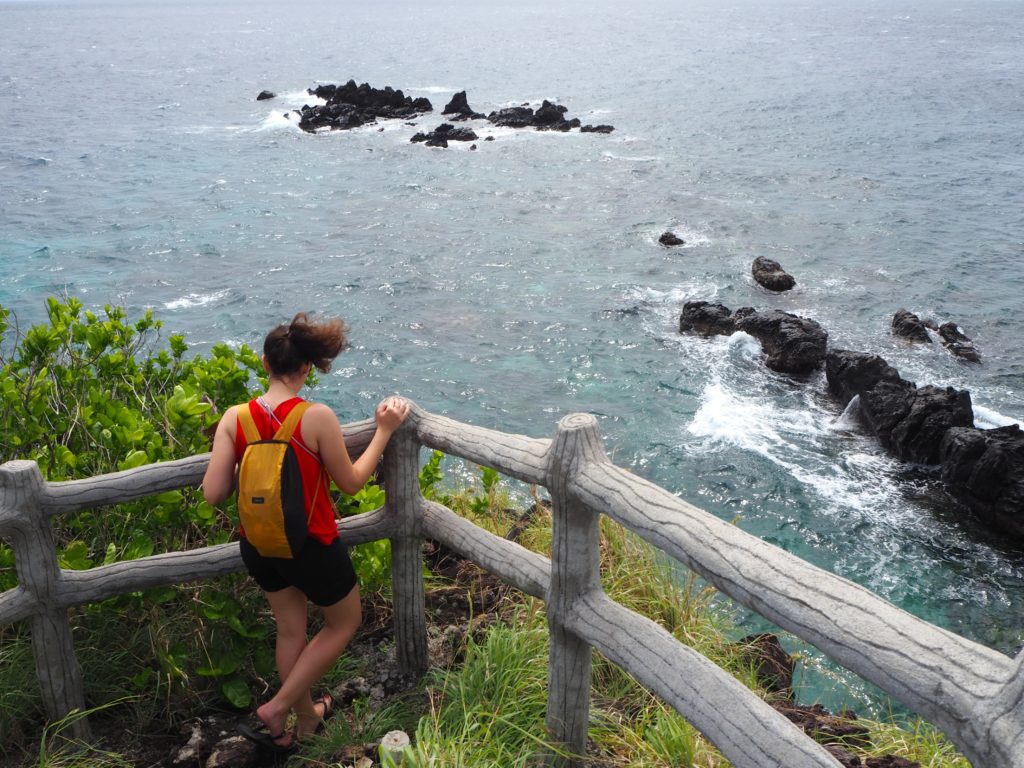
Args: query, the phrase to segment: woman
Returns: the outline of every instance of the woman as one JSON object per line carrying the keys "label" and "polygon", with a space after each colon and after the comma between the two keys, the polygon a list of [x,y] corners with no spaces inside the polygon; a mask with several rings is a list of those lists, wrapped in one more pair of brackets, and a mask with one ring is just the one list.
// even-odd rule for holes
{"label": "woman", "polygon": [[[334,706],[329,693],[313,701],[311,687],[339,658],[362,621],[359,592],[352,564],[340,542],[328,490],[331,479],[348,495],[359,491],[374,470],[391,435],[409,414],[409,404],[394,396],[379,403],[375,415],[377,429],[366,451],[354,462],[350,459],[336,414],[326,405],[313,403],[303,415],[291,441],[299,461],[307,510],[310,514],[306,544],[293,560],[261,556],[241,532],[240,551],[249,573],[265,593],[276,622],[276,659],[281,685],[276,694],[255,711],[267,732],[239,726],[244,735],[272,749],[285,752],[293,747],[296,739],[315,731]],[[203,481],[204,498],[213,505],[222,502],[235,490],[236,470],[247,444],[238,422],[238,408],[248,408],[264,440],[271,437],[292,408],[303,400],[297,396],[313,367],[326,374],[333,360],[346,346],[346,327],[340,319],[314,322],[301,312],[289,323],[273,328],[264,341],[263,366],[270,376],[267,392],[249,403],[227,409],[216,430],[210,462]],[[323,609],[324,627],[307,643],[307,601]],[[297,714],[294,732],[285,730],[290,712]]]}

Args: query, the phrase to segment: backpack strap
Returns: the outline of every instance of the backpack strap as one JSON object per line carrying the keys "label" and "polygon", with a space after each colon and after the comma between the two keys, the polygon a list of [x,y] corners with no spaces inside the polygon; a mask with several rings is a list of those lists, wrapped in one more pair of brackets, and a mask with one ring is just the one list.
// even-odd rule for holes
{"label": "backpack strap", "polygon": [[256,425],[249,408],[249,402],[236,406],[236,411],[239,423],[241,425],[247,444],[259,441],[263,439]]}
{"label": "backpack strap", "polygon": [[285,442],[290,441],[294,432],[298,425],[304,413],[312,405],[307,401],[302,400],[293,407],[276,432],[273,439]]}

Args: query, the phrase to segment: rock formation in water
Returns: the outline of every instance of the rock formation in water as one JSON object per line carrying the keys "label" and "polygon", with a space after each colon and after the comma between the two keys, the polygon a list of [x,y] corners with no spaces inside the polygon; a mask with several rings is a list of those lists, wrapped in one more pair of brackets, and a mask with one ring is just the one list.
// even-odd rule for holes
{"label": "rock formation in water", "polygon": [[737,310],[732,317],[737,330],[744,331],[759,340],[767,356],[766,365],[773,370],[793,374],[806,374],[821,367],[825,358],[828,334],[816,321],[777,310],[758,311],[748,307]]}
{"label": "rock formation in water", "polygon": [[659,243],[667,247],[679,246],[685,244],[684,240],[671,231],[665,231],[659,238]]}
{"label": "rock formation in water", "polygon": [[532,127],[538,130],[544,130],[566,132],[576,128],[583,132],[611,133],[615,127],[608,125],[581,125],[579,118],[566,119],[567,107],[545,100],[536,111],[527,105],[504,108],[490,113],[487,117],[488,121],[498,126],[518,128]]}
{"label": "rock formation in water", "polygon": [[[768,357],[766,364],[775,371],[806,374],[824,363],[828,390],[844,408],[857,397],[857,416],[889,452],[904,461],[937,467],[951,492],[982,521],[1019,541],[1024,541],[1024,432],[1016,425],[988,430],[975,428],[970,392],[949,387],[921,386],[902,378],[897,370],[878,355],[841,349],[827,349],[827,333],[816,322],[777,310],[759,311],[744,307],[733,313],[722,304],[703,301],[685,302],[679,318],[679,332],[711,336],[743,331],[758,339]],[[894,332],[919,338],[924,325],[911,313],[901,309],[893,319]]]}
{"label": "rock formation in water", "polygon": [[473,111],[468,103],[467,95],[465,90],[455,93],[452,98],[442,111],[442,115],[448,116],[452,120],[457,121],[471,119],[487,119],[484,114]]}
{"label": "rock formation in water", "polygon": [[955,427],[948,430],[944,436],[939,449],[942,476],[948,483],[954,495],[967,506],[981,519],[997,530],[1009,533],[1024,542],[1024,433],[1017,424],[985,430],[972,427]]}
{"label": "rock formation in water", "polygon": [[969,362],[980,363],[980,356],[973,344],[972,340],[964,334],[954,322],[946,322],[938,327],[938,332],[945,347],[955,356]]}
{"label": "rock formation in water", "polygon": [[753,261],[751,269],[754,280],[760,285],[770,291],[781,292],[792,289],[795,285],[795,279],[781,267],[777,261],[759,256]]}
{"label": "rock formation in water", "polygon": [[742,308],[733,313],[722,305],[699,301],[685,303],[679,319],[679,328],[682,333],[692,331],[702,335],[728,335],[736,331],[743,331],[758,339],[767,357],[766,365],[774,371],[795,374],[805,374],[821,367],[825,358],[828,334],[816,321],[777,310],[759,311],[749,307]]}
{"label": "rock formation in water", "polygon": [[474,141],[478,139],[477,134],[468,128],[458,128],[448,123],[443,123],[431,132],[427,133],[417,133],[409,140],[414,143],[424,142],[426,146],[448,148],[448,141]]}
{"label": "rock formation in water", "polygon": [[267,100],[271,99],[276,98],[276,94],[268,90],[263,90],[257,95],[256,100],[258,101]]}
{"label": "rock formation in water", "polygon": [[694,301],[685,303],[679,318],[679,329],[680,333],[694,332],[702,336],[721,335],[731,335],[735,330],[731,311],[722,304],[703,301]]}
{"label": "rock formation in water", "polygon": [[321,85],[307,92],[325,100],[326,104],[313,106],[305,105],[299,112],[300,118],[299,127],[308,132],[323,130],[343,130],[374,122],[379,118],[391,119],[396,118],[409,119],[431,111],[433,107],[428,99],[407,97],[401,90],[396,90],[388,86],[383,89],[376,89],[365,83],[357,86],[354,80],[350,80],[343,86],[331,84]]}
{"label": "rock formation in water", "polygon": [[931,343],[931,338],[926,324],[915,314],[905,309],[900,309],[894,315],[892,322],[892,334],[917,343]]}
{"label": "rock formation in water", "polygon": [[922,320],[915,314],[905,309],[900,309],[895,313],[892,323],[892,331],[894,335],[907,339],[913,342],[931,343],[931,338],[927,329],[935,330],[942,341],[944,347],[953,355],[968,362],[980,363],[980,356],[972,342],[954,322],[947,322],[937,326],[933,321]]}
{"label": "rock formation in water", "polygon": [[826,356],[826,377],[829,389],[844,406],[855,396],[859,396],[859,414],[868,427],[876,434],[883,445],[902,460],[925,464],[939,464],[939,445],[947,431],[954,427],[971,427],[974,420],[969,391],[928,385],[920,387],[900,377],[898,371],[877,355],[832,348]]}

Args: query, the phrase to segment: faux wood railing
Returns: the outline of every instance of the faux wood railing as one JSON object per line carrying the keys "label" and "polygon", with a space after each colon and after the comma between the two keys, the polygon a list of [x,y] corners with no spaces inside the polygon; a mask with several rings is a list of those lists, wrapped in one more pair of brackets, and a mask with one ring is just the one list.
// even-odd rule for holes
{"label": "faux wood railing", "polygon": [[[392,544],[395,636],[400,663],[406,672],[423,673],[427,664],[422,539],[436,539],[520,590],[546,601],[551,639],[547,723],[552,739],[574,754],[585,755],[591,684],[591,648],[595,648],[672,706],[707,737],[738,768],[838,766],[836,759],[726,672],[681,643],[660,626],[612,601],[602,590],[599,577],[598,515],[607,515],[702,576],[722,592],[808,642],[941,728],[977,768],[1024,768],[1024,652],[1013,659],[912,616],[866,590],[764,542],[613,465],[604,453],[595,418],[577,413],[561,419],[554,439],[536,439],[472,426],[414,408],[409,420],[394,436],[385,454],[386,507],[340,521],[339,530],[350,545],[388,537]],[[72,482],[46,483],[33,462],[15,461],[0,466],[0,535],[11,539],[20,586],[0,595],[0,625],[29,619],[39,682],[49,717],[56,719],[84,705],[81,681],[66,610],[134,590],[213,577],[243,569],[235,544],[149,557],[83,571],[65,571],[58,566],[49,518],[55,514],[121,502],[200,483],[208,459],[205,455]],[[420,447],[436,448],[549,490],[553,506],[553,539],[550,559],[483,530],[420,494],[418,480]],[[349,451],[358,456],[373,432],[372,421],[346,426]]]}

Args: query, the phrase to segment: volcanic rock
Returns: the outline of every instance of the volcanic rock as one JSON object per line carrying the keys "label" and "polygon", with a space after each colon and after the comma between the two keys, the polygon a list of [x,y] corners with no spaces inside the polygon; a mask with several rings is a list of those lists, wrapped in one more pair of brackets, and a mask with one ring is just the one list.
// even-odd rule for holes
{"label": "volcanic rock", "polygon": [[826,377],[830,391],[845,405],[855,396],[859,396],[860,415],[886,448],[902,460],[935,465],[939,462],[939,446],[948,429],[973,425],[973,412],[969,391],[951,388],[940,388],[929,385],[918,388],[914,383],[901,378],[896,370],[879,356],[833,348],[826,354]]}
{"label": "volcanic rock", "polygon": [[466,91],[464,90],[454,94],[449,103],[443,108],[442,115],[448,115],[453,120],[484,119],[485,115],[473,111],[468,103]]}
{"label": "volcanic rock", "polygon": [[965,335],[955,323],[947,322],[939,326],[938,331],[945,347],[954,355],[969,362],[981,363],[980,357],[970,338]]}
{"label": "volcanic rock", "polygon": [[773,260],[758,256],[752,263],[752,274],[756,282],[768,290],[780,292],[793,288],[795,284],[795,279],[783,269],[779,263]]}
{"label": "volcanic rock", "polygon": [[459,128],[447,123],[443,123],[429,133],[417,133],[409,141],[416,143],[424,142],[426,146],[435,146],[447,148],[449,141],[474,141],[478,139],[478,135],[469,128]]}
{"label": "volcanic rock", "polygon": [[507,127],[518,128],[529,127],[533,125],[534,113],[533,108],[523,106],[503,108],[497,111],[493,111],[488,115],[487,120],[496,125]]}
{"label": "volcanic rock", "polygon": [[907,339],[913,342],[931,343],[926,324],[915,314],[905,309],[900,309],[895,314],[892,321],[892,331],[894,335]]}
{"label": "volcanic rock", "polygon": [[267,90],[263,90],[257,95],[256,100],[259,101],[266,100],[276,98],[276,94]]}
{"label": "volcanic rock", "polygon": [[964,426],[949,429],[943,438],[939,450],[942,477],[949,483],[951,492],[981,519],[994,528],[1024,541],[1024,433],[1018,425],[1014,425],[987,430]]}
{"label": "volcanic rock", "polygon": [[614,127],[606,124],[595,125],[591,125],[583,125],[580,129],[580,133],[596,133],[609,134],[614,131]]}
{"label": "volcanic rock", "polygon": [[[568,109],[564,106],[545,100],[536,111],[526,105],[505,108],[491,112],[486,119],[498,126],[518,128],[532,127],[538,130],[550,130],[566,132],[575,128],[581,128],[581,122],[578,118],[566,119],[565,115]],[[601,126],[608,129],[599,131],[605,133],[612,131],[612,126]]]}
{"label": "volcanic rock", "polygon": [[659,238],[659,243],[668,247],[677,246],[685,244],[685,241],[674,233],[670,231],[665,231]]}
{"label": "volcanic rock", "polygon": [[704,301],[695,301],[685,303],[679,319],[679,330],[681,334],[692,331],[704,336],[721,335],[731,335],[735,330],[731,311],[722,304],[714,304]]}
{"label": "volcanic rock", "polygon": [[354,80],[349,80],[345,85],[325,84],[307,92],[325,100],[327,104],[314,106],[304,105],[300,111],[299,127],[308,132],[315,132],[322,129],[338,130],[355,128],[361,125],[374,122],[379,118],[389,119],[396,118],[408,119],[433,110],[428,99],[420,97],[415,100],[388,86],[383,89],[376,89],[365,83],[357,86]]}
{"label": "volcanic rock", "polygon": [[748,307],[737,310],[733,317],[736,330],[744,331],[758,339],[767,355],[766,365],[777,372],[797,374],[808,373],[820,367],[825,359],[828,333],[815,321],[777,310],[758,311]]}

